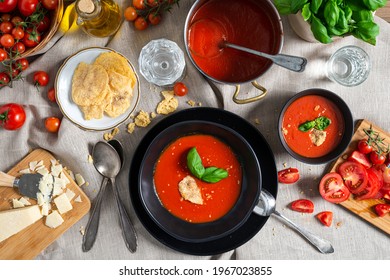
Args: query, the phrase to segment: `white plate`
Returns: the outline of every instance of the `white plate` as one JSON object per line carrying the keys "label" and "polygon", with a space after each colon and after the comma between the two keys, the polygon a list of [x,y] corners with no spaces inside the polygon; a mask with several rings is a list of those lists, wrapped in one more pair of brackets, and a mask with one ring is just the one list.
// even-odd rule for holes
{"label": "white plate", "polygon": [[[126,57],[112,49],[106,48],[95,47],[84,49],[68,57],[64,62],[57,73],[55,81],[56,99],[60,109],[65,117],[66,117],[77,126],[85,130],[100,131],[112,129],[127,120],[135,109],[139,101],[140,93],[139,79],[134,67]],[[123,56],[128,62],[135,74],[136,78],[136,83],[131,101],[130,107],[128,109],[125,113],[115,118],[109,117],[105,115],[100,119],[85,120],[83,114],[78,105],[73,102],[71,93],[73,72],[81,61],[90,64],[101,54],[106,52],[115,52]]]}

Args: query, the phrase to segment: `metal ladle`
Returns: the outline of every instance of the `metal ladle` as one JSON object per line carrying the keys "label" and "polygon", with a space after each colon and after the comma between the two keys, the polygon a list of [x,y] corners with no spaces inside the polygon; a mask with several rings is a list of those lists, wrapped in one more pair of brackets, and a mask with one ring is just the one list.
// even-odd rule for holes
{"label": "metal ladle", "polygon": [[260,195],[260,199],[258,203],[255,207],[253,211],[257,214],[261,216],[269,216],[272,214],[274,214],[282,219],[290,226],[303,236],[305,238],[322,253],[327,254],[333,253],[334,249],[332,245],[327,241],[322,239],[308,231],[299,226],[284,216],[276,210],[276,201],[274,197],[268,191],[263,188]]}
{"label": "metal ladle", "polygon": [[137,247],[137,240],[135,231],[131,221],[121,200],[115,183],[115,179],[120,170],[123,165],[123,153],[121,158],[115,148],[108,143],[99,140],[94,146],[92,154],[94,161],[94,165],[97,170],[104,178],[89,219],[83,239],[82,249],[85,252],[89,251],[92,247],[96,239],[99,224],[101,203],[102,199],[108,180],[110,180],[113,187],[114,194],[116,199],[119,212],[121,228],[122,228],[122,233],[126,246],[131,252],[135,252]]}

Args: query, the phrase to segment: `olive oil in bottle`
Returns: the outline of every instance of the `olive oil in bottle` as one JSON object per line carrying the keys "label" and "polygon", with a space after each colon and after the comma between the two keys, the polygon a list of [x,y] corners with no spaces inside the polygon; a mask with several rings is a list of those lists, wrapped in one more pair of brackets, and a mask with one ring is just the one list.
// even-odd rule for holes
{"label": "olive oil in bottle", "polygon": [[117,31],[120,26],[122,19],[121,12],[118,4],[113,0],[77,0],[75,5],[78,16],[77,22],[87,34],[97,37],[105,37],[113,35]]}

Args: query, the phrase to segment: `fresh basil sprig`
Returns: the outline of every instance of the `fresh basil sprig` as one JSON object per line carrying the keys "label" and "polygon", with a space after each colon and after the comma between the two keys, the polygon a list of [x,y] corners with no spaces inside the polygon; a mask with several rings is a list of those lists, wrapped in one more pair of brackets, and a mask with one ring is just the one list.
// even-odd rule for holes
{"label": "fresh basil sprig", "polygon": [[210,183],[214,183],[218,182],[223,179],[228,177],[228,173],[227,170],[221,168],[213,167],[209,167],[205,168],[202,163],[201,159],[195,147],[191,148],[187,155],[187,166],[192,174],[203,181]]}
{"label": "fresh basil sprig", "polygon": [[306,132],[314,128],[318,130],[324,130],[331,124],[331,120],[329,118],[322,116],[315,119],[316,120],[308,121],[306,122],[300,125],[299,125],[298,129],[303,132]]}
{"label": "fresh basil sprig", "polygon": [[311,30],[315,38],[322,43],[331,43],[333,36],[343,36],[351,34],[355,37],[373,45],[376,45],[376,38],[379,33],[379,26],[374,22],[374,18],[372,12],[386,5],[387,0],[274,0],[274,4],[281,14],[295,14],[300,11],[304,20],[311,24]]}

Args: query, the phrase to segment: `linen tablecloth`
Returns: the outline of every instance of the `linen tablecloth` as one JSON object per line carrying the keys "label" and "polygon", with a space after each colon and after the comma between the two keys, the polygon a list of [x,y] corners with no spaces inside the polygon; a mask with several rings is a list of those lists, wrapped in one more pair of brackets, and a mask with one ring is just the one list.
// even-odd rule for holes
{"label": "linen tablecloth", "polygon": [[[245,244],[235,250],[216,256],[194,256],[177,252],[161,244],[148,233],[136,216],[129,196],[128,179],[130,164],[134,151],[148,129],[165,117],[159,114],[147,128],[137,128],[131,135],[126,130],[126,126],[131,120],[119,126],[120,133],[114,137],[121,141],[125,148],[126,164],[117,180],[124,203],[137,231],[139,245],[136,253],[132,254],[126,248],[122,239],[114,197],[109,191],[103,202],[99,232],[94,247],[87,253],[82,252],[80,228],[86,226],[89,214],[72,227],[39,255],[36,259],[188,259],[322,259],[390,259],[389,236],[342,207],[327,202],[320,197],[317,188],[320,179],[328,165],[313,166],[299,162],[288,155],[278,141],[277,118],[284,103],[297,92],[310,88],[324,88],[339,94],[350,107],[355,119],[367,119],[390,132],[389,106],[390,102],[390,92],[388,84],[390,55],[390,25],[376,16],[375,20],[381,27],[376,47],[364,43],[351,36],[336,41],[328,45],[303,41],[291,30],[287,20],[283,17],[284,37],[283,53],[306,57],[309,61],[304,73],[291,72],[275,65],[258,80],[270,91],[263,101],[239,106],[232,101],[233,86],[217,85],[223,95],[223,108],[237,114],[248,120],[265,136],[274,153],[278,170],[288,167],[298,167],[302,178],[293,185],[278,185],[277,209],[290,218],[333,244],[335,251],[332,255],[322,255],[303,239],[299,234],[285,226],[278,218],[271,217],[258,234]],[[16,82],[13,88],[0,89],[0,104],[14,102],[23,104],[27,114],[27,121],[19,131],[0,130],[0,170],[7,171],[19,161],[32,149],[41,147],[50,151],[65,165],[75,172],[81,173],[89,184],[83,190],[93,202],[101,183],[102,178],[87,159],[94,143],[103,139],[103,132],[89,132],[79,129],[64,117],[58,134],[47,133],[44,126],[45,118],[51,116],[62,117],[58,106],[47,99],[46,93],[53,85],[56,72],[65,59],[70,55],[85,47],[107,46],[122,53],[138,68],[138,58],[141,48],[152,39],[165,38],[176,42],[184,50],[183,28],[186,16],[193,2],[184,0],[169,13],[165,14],[161,25],[150,27],[144,31],[136,31],[130,23],[124,22],[114,38],[97,38],[89,37],[75,25],[62,36],[53,47],[34,61],[25,73],[25,80]],[[327,58],[338,48],[349,44],[359,46],[366,50],[372,61],[372,70],[367,80],[357,87],[347,88],[330,81],[325,77],[324,68]],[[204,107],[221,107],[212,89],[186,57],[187,68],[184,80],[189,89],[188,95],[179,99],[179,110],[190,108],[186,101],[191,100]],[[288,203],[299,198],[309,198],[314,202],[316,213],[326,210],[334,212],[333,226],[327,229],[317,221],[313,214],[302,214],[289,210]],[[153,112],[161,99],[160,88],[150,84],[140,75],[141,99],[136,111]],[[45,70],[50,74],[51,82],[38,93],[32,82],[32,74],[38,70]],[[245,84],[242,89],[244,98],[247,91],[254,91]],[[120,1],[122,7],[128,6],[131,1]]]}

